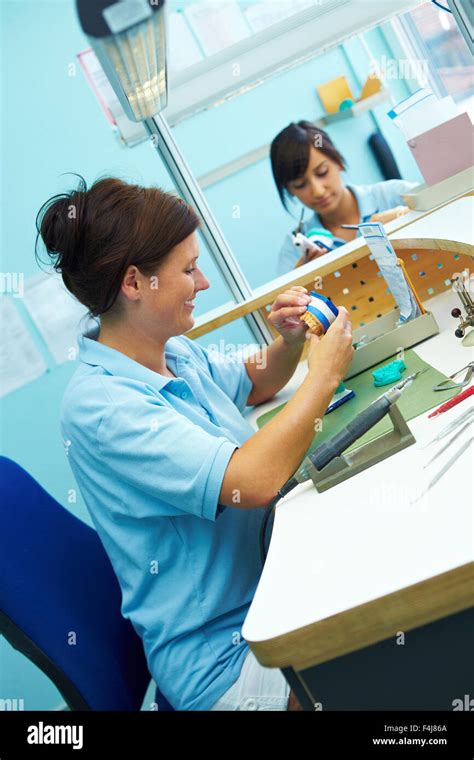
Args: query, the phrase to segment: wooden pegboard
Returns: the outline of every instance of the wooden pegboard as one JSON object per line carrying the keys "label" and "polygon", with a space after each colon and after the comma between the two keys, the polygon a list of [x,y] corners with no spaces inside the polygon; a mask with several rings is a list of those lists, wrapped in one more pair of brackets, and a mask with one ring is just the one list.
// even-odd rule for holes
{"label": "wooden pegboard", "polygon": [[[396,304],[392,295],[374,260],[368,256],[324,276],[321,287],[316,290],[330,299],[338,306],[342,305],[349,311],[354,329],[365,325],[392,310]],[[424,302],[451,287],[450,278],[457,272],[472,268],[474,260],[467,255],[438,250],[413,249],[409,251],[397,251],[397,255],[404,261],[406,270],[421,301]],[[314,278],[304,284],[310,290],[314,289]]]}

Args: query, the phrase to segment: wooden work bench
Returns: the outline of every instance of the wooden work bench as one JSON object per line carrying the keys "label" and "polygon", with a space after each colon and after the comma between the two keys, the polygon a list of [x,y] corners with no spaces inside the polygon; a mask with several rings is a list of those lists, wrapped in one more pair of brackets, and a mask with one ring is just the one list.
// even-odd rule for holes
{"label": "wooden work bench", "polygon": [[[305,709],[326,709],[451,710],[453,700],[474,693],[472,646],[474,638],[473,445],[420,502],[410,503],[428,477],[422,466],[439,447],[421,448],[449,422],[467,408],[470,400],[430,421],[426,413],[408,423],[417,443],[320,495],[309,481],[297,487],[276,508],[272,535],[265,567],[241,633],[262,665],[281,668]],[[451,291],[436,297],[425,305],[434,313],[442,332],[414,348],[422,359],[448,375],[473,359],[473,349],[465,348],[454,335],[450,309],[460,301]],[[277,397],[248,415],[251,421],[292,396],[307,369],[301,364],[291,381]],[[446,453],[447,459],[474,432],[472,425]],[[438,469],[429,468],[430,477]]]}
{"label": "wooden work bench", "polygon": [[[439,464],[424,471],[423,466],[440,445],[423,448],[448,422],[469,408],[470,400],[430,421],[425,413],[408,422],[416,443],[320,495],[310,481],[300,485],[277,505],[267,561],[241,633],[263,666],[280,668],[306,710],[452,710],[456,700],[474,694],[474,626],[473,445],[471,445],[422,500],[414,501],[421,488],[474,432],[474,425],[467,429],[439,460]],[[442,261],[446,278],[473,262],[473,197],[464,197],[430,215],[424,215],[390,235],[397,252],[427,251],[435,268]],[[448,376],[473,360],[474,352],[453,335],[458,322],[450,314],[452,307],[461,305],[457,294],[447,286],[422,301],[438,322],[441,333],[414,347],[421,358]],[[253,423],[262,414],[292,397],[307,369],[303,361],[289,383],[272,401],[253,409],[247,417]],[[426,288],[433,286],[425,267]]]}

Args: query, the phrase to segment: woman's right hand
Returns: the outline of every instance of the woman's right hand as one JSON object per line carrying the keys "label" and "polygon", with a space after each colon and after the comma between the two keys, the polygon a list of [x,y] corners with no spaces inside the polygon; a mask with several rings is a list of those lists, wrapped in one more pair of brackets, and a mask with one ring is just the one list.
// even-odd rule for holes
{"label": "woman's right hand", "polygon": [[328,252],[325,248],[316,244],[312,243],[310,248],[308,246],[307,252],[302,254],[296,263],[294,268],[297,268],[315,259]]}
{"label": "woman's right hand", "polygon": [[[293,396],[271,420],[234,451],[226,470],[219,497],[219,503],[232,507],[253,508],[268,505],[284,484],[299,467],[314,438],[316,426],[322,419],[338,386],[346,374],[354,352],[352,345],[352,330],[348,311],[343,307],[339,307],[339,315],[321,340],[311,334],[308,361],[310,368],[306,377]],[[269,461],[273,467],[267,467]],[[236,504],[236,492],[239,498]]]}
{"label": "woman's right hand", "polygon": [[345,307],[338,306],[339,314],[324,336],[320,338],[308,330],[306,337],[310,342],[307,360],[309,370],[316,373],[318,378],[325,375],[328,379],[328,383],[336,383],[336,388],[347,373],[353,357],[354,351],[352,344],[352,325],[350,320],[349,313]]}

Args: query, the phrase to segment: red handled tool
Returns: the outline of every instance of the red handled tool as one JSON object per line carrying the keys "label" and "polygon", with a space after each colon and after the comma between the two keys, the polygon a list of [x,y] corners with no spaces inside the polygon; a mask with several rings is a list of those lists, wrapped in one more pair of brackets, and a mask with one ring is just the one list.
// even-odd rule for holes
{"label": "red handled tool", "polygon": [[468,388],[455,396],[428,415],[428,418],[432,418],[450,409],[467,398],[474,394],[474,384]]}

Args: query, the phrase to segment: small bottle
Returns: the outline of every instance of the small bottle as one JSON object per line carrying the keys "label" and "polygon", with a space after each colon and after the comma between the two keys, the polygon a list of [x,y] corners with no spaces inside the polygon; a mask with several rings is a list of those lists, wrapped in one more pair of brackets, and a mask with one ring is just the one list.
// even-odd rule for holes
{"label": "small bottle", "polygon": [[330,300],[324,296],[311,290],[309,294],[312,299],[308,305],[306,310],[300,318],[303,321],[307,324],[309,330],[319,336],[323,336],[338,315],[338,310]]}

